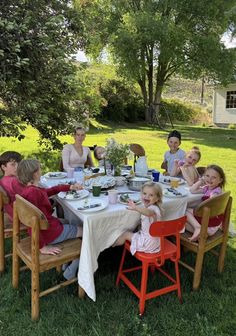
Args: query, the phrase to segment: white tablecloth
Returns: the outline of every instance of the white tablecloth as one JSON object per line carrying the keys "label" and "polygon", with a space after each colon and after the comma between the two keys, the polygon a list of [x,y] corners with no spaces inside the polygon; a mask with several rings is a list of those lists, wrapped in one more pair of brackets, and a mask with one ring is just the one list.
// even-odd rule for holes
{"label": "white tablecloth", "polygon": [[[140,219],[140,215],[136,211],[127,210],[126,206],[118,203],[114,205],[109,204],[107,208],[101,211],[92,213],[82,213],[77,210],[78,205],[78,201],[68,201],[57,198],[60,203],[61,203],[65,210],[70,211],[78,218],[83,221],[83,235],[78,278],[79,285],[84,289],[87,294],[92,300],[96,301],[96,295],[94,279],[94,272],[97,270],[98,266],[97,260],[100,252],[111,246],[120,235],[127,230],[134,230],[139,223]],[[190,194],[189,191],[187,197],[175,198],[163,198],[163,202],[164,214],[163,219],[166,220],[174,219],[184,215],[187,207],[188,203],[199,199],[202,196]],[[102,196],[96,199],[108,200],[108,196]],[[186,192],[186,185],[185,185],[179,188]],[[168,187],[163,184],[163,188]],[[91,198],[93,197],[90,193]]]}

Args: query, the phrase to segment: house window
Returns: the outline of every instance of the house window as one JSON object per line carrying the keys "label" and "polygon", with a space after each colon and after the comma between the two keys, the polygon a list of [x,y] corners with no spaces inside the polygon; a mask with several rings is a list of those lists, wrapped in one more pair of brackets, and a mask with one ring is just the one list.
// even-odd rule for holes
{"label": "house window", "polygon": [[226,100],[226,108],[236,108],[236,91],[227,91]]}

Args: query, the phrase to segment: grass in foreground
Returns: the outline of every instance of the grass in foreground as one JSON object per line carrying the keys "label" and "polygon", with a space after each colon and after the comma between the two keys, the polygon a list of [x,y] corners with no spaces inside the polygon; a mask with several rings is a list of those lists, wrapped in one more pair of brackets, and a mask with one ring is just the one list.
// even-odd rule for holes
{"label": "grass in foreground", "polygon": [[[10,336],[21,334],[25,336],[63,335],[67,336],[127,336],[131,335],[150,336],[162,335],[169,336],[177,335],[186,336],[192,335],[205,336],[234,336],[236,328],[236,287],[235,283],[236,269],[236,238],[229,240],[224,272],[220,276],[217,272],[217,261],[212,254],[206,255],[200,291],[195,292],[191,291],[192,279],[192,274],[184,268],[180,268],[183,299],[183,305],[180,304],[175,293],[171,293],[146,302],[146,313],[141,320],[138,316],[138,301],[128,288],[122,285],[118,289],[114,286],[121,254],[121,248],[109,249],[103,252],[99,258],[99,268],[95,275],[97,298],[95,303],[89,299],[81,300],[77,298],[75,285],[52,294],[41,299],[41,317],[38,323],[30,322],[30,274],[26,272],[22,273],[19,290],[13,290],[11,283],[11,260],[8,261],[6,274],[0,278],[0,334]],[[236,140],[236,132],[231,130],[211,129],[196,127],[179,126],[183,136],[182,148],[188,150],[194,145],[198,145],[203,153],[200,165],[206,165],[213,162],[222,166],[226,172],[228,180],[227,189],[231,189],[234,199],[236,195],[235,178],[236,159],[235,154]],[[159,168],[162,161],[163,153],[167,149],[166,140],[167,132],[158,130],[154,128],[133,125],[131,126],[97,125],[89,131],[84,145],[105,144],[105,139],[111,136],[124,143],[136,142],[142,144],[146,150],[149,167]],[[8,138],[1,138],[0,150],[18,150],[26,155],[38,157],[44,164],[44,170],[56,170],[59,162],[59,153],[41,153],[36,141],[38,135],[32,130],[28,128],[27,139],[20,143]],[[42,276],[42,285],[45,289],[48,284],[57,281],[60,276],[53,270]],[[151,280],[151,288],[155,281],[162,282],[160,278],[155,275]],[[71,136],[63,139],[67,142],[71,142]],[[192,255],[188,254],[184,257],[192,259]],[[235,221],[235,207],[232,219]]]}

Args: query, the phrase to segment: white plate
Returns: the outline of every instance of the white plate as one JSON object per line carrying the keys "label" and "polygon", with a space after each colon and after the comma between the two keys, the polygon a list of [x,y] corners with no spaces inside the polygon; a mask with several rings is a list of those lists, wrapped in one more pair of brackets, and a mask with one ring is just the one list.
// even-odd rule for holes
{"label": "white plate", "polygon": [[[77,211],[80,211],[84,213],[89,213],[96,212],[100,211],[104,209],[108,206],[108,202],[107,200],[103,200],[98,198],[97,200],[95,199],[87,199],[78,203],[77,207],[76,207]],[[94,208],[84,209],[78,210],[77,208],[83,208],[85,206],[92,205],[94,204],[100,204],[100,206]]]}
{"label": "white plate", "polygon": [[184,190],[179,191],[178,189],[176,190],[182,194],[180,195],[175,195],[175,194],[171,192],[166,189],[165,189],[163,193],[164,197],[171,198],[181,198],[187,196],[188,192],[186,190],[182,191]]}
{"label": "white plate", "polygon": [[[127,192],[128,196],[129,194],[129,199],[133,200],[134,202],[135,200],[135,204],[140,204],[141,202],[140,198],[138,196],[131,194]],[[127,194],[122,194],[124,195],[119,195],[119,203],[126,205],[129,203],[125,201],[124,201],[120,198],[123,198],[121,197]]]}
{"label": "white plate", "polygon": [[44,177],[48,179],[59,179],[67,177],[67,173],[65,172],[49,172],[45,174]]}
{"label": "white plate", "polygon": [[[172,180],[176,180],[177,178],[175,177],[171,177],[167,176],[165,177],[161,177],[159,181],[160,182],[164,184],[170,185],[170,181]],[[183,184],[186,183],[184,179],[180,178],[178,178],[178,182],[179,184]]]}
{"label": "white plate", "polygon": [[[70,194],[67,192],[62,192],[58,193],[58,196],[62,199],[64,199],[68,201],[77,201],[82,199],[88,196],[89,195],[89,191],[83,189],[83,190],[78,191],[74,194]],[[70,195],[74,196],[71,198],[68,196]]]}

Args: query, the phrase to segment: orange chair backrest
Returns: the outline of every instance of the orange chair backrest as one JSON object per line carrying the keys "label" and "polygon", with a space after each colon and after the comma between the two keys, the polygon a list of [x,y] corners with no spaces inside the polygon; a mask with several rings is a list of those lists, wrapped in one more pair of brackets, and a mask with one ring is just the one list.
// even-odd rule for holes
{"label": "orange chair backrest", "polygon": [[173,220],[165,221],[157,221],[151,224],[149,231],[150,235],[154,237],[160,237],[160,255],[156,261],[156,263],[160,268],[165,262],[166,257],[165,252],[169,252],[164,250],[165,242],[165,238],[163,237],[167,237],[170,236],[175,237],[175,241],[176,249],[174,253],[170,258],[173,261],[179,260],[180,256],[180,235],[179,231],[182,230],[186,222],[187,218],[188,217],[184,216]]}
{"label": "orange chair backrest", "polygon": [[173,220],[165,221],[157,221],[151,224],[149,232],[151,236],[156,237],[164,237],[179,234],[179,231],[183,228],[185,224],[187,219],[186,216],[184,216]]}
{"label": "orange chair backrest", "polygon": [[49,224],[44,214],[38,208],[28,201],[19,195],[16,195],[16,202],[15,200],[14,205],[16,208],[17,214],[20,222],[26,226],[32,228],[35,222],[39,223],[39,228],[40,230],[44,230],[48,229]]}

